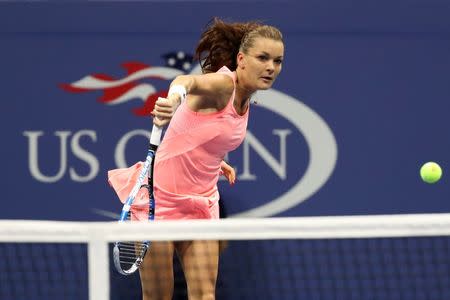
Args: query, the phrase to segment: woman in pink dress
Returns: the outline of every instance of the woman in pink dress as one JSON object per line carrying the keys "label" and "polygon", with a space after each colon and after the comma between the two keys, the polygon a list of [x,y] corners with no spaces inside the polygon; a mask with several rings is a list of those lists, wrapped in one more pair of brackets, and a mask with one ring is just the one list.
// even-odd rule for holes
{"label": "woman in pink dress", "polygon": [[[201,63],[203,75],[182,75],[175,78],[171,84],[167,99],[157,100],[153,113],[154,123],[160,127],[169,124],[164,138],[156,154],[154,169],[155,220],[206,219],[219,219],[219,196],[217,185],[220,174],[224,174],[230,183],[234,183],[235,177],[234,170],[223,161],[226,154],[239,146],[245,137],[249,113],[250,97],[258,90],[265,90],[271,87],[281,70],[284,53],[284,45],[281,32],[275,27],[254,22],[240,23],[227,23],[215,18],[202,35],[196,50],[196,57]],[[173,254],[176,252],[180,260],[187,283],[189,300],[197,300],[215,299],[215,287],[218,269],[219,245],[217,241],[184,241],[182,242],[154,242],[140,270],[144,300],[153,299],[172,299],[173,289]]]}

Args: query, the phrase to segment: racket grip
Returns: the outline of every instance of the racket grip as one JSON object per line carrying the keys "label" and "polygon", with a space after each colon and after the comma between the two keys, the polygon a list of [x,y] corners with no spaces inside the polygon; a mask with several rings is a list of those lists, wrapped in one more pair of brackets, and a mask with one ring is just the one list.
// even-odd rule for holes
{"label": "racket grip", "polygon": [[150,138],[150,144],[152,145],[159,146],[161,139],[162,131],[162,127],[161,127],[154,125],[153,126]]}

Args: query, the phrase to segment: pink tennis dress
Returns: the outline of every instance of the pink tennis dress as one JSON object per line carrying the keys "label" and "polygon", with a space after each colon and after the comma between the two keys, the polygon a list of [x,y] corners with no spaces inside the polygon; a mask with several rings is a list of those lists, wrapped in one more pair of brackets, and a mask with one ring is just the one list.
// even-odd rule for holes
{"label": "pink tennis dress", "polygon": [[[234,108],[235,88],[226,107],[219,112],[211,113],[201,113],[192,111],[185,101],[181,104],[173,116],[163,140],[157,151],[155,160],[154,171],[155,219],[160,220],[189,219],[219,219],[219,195],[217,184],[220,172],[220,164],[227,153],[237,148],[242,142],[245,136],[248,121],[249,109],[243,115],[239,115]],[[114,180],[115,174],[125,174],[114,170],[109,173],[110,183],[118,193],[119,197],[126,194],[125,190],[131,190],[132,185],[128,179],[130,188],[124,188],[118,180]],[[226,67],[222,67],[218,72],[230,76],[235,84],[235,74]],[[134,166],[128,169],[134,174],[138,173],[139,166]]]}
{"label": "pink tennis dress", "polygon": [[[249,113],[248,108],[244,115],[239,115],[234,108],[235,88],[226,107],[219,112],[206,114],[192,111],[185,102],[180,105],[172,119],[164,138],[157,151],[154,170],[154,183],[156,207],[155,219],[214,219],[219,218],[219,195],[217,186],[220,170],[220,164],[227,153],[237,148],[242,142],[245,137]],[[224,67],[217,72],[230,76],[235,84],[235,73]]]}

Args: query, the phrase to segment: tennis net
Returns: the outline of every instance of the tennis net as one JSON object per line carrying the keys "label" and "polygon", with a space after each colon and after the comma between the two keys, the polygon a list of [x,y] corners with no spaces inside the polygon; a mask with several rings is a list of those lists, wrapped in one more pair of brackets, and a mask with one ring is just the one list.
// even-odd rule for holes
{"label": "tennis net", "polygon": [[[147,256],[158,257],[156,243],[166,241],[208,240],[221,241],[221,250],[216,287],[216,299],[378,299],[388,300],[392,299],[429,299],[450,300],[450,214],[418,214],[408,215],[313,217],[247,219],[226,219],[214,221],[187,221],[119,224],[115,222],[74,222],[1,220],[0,228],[0,299],[86,299],[95,300],[118,299],[142,299],[139,274],[124,276],[115,272],[112,260],[112,249],[114,241],[145,240],[154,241]],[[173,299],[187,299],[186,279],[183,274],[182,268],[175,257],[173,269],[174,284]],[[193,273],[201,275],[211,266],[199,264]],[[151,263],[157,271],[161,268],[156,257]],[[197,281],[205,281],[205,278],[198,277]]]}

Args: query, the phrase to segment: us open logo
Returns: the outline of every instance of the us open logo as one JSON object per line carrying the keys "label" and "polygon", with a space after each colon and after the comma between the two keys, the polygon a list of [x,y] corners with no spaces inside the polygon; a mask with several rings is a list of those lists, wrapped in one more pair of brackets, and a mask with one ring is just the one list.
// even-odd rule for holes
{"label": "us open logo", "polygon": [[[265,217],[278,214],[295,206],[309,198],[325,184],[334,170],[337,159],[337,144],[331,129],[319,115],[299,100],[274,89],[259,91],[255,96],[257,103],[250,108],[250,117],[247,135],[242,145],[226,158],[237,171],[237,184],[230,189],[224,180],[219,182],[219,188],[230,217]],[[137,116],[148,116],[151,108],[158,97],[166,96],[169,83],[175,77],[182,74],[200,74],[200,66],[191,67],[192,56],[179,52],[165,55],[166,65],[153,67],[137,62],[122,64],[128,73],[120,78],[104,75],[88,75],[74,82],[60,86],[69,93],[83,93],[93,91],[102,91],[103,95],[97,100],[107,105],[120,105],[129,101],[140,100],[141,106],[134,109],[133,114]],[[150,131],[141,129],[136,129],[128,132],[117,142],[114,155],[115,163],[118,168],[127,167],[135,162],[126,160],[125,154],[127,143],[136,136],[150,136]],[[36,162],[30,161],[30,170],[36,180],[51,182],[49,178],[39,173]],[[99,171],[99,160],[92,157],[90,177],[83,181],[91,180]],[[37,139],[40,134],[28,132],[30,145],[33,146],[33,137],[37,155]],[[148,81],[160,81],[159,85],[165,89],[158,89]]]}

